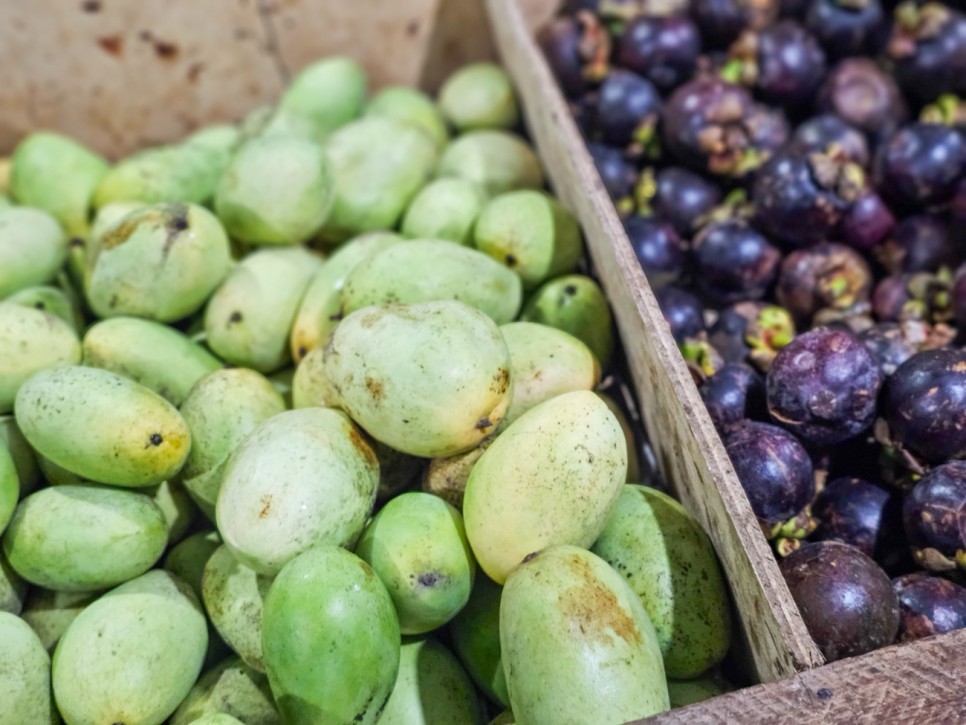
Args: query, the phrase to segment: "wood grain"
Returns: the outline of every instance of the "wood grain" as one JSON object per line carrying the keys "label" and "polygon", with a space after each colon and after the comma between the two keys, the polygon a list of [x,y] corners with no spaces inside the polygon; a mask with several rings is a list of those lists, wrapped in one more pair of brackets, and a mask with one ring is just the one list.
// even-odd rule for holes
{"label": "wood grain", "polygon": [[696,725],[719,723],[767,724],[844,723],[855,725],[886,723],[966,723],[966,692],[962,675],[966,670],[966,629],[949,634],[887,648],[862,656],[832,663],[779,682],[748,688],[639,722]]}
{"label": "wood grain", "polygon": [[513,76],[523,100],[527,121],[557,194],[575,211],[583,226],[589,252],[606,293],[612,304],[626,352],[630,361],[647,428],[662,467],[677,496],[711,536],[731,587],[755,678],[766,683],[824,663],[820,652],[809,636],[717,434],[660,311],[560,92],[513,0],[487,0],[491,21],[501,57]]}

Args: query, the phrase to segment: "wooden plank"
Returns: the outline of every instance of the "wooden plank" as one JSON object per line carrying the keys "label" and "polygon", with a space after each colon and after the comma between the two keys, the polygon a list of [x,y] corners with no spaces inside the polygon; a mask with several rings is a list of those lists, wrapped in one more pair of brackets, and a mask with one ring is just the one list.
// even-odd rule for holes
{"label": "wooden plank", "polygon": [[848,723],[854,725],[881,723],[966,723],[966,692],[963,675],[966,670],[966,629],[949,634],[887,648],[859,657],[838,661],[779,682],[748,688],[639,722],[696,725],[739,722],[746,724]]}
{"label": "wooden plank", "polygon": [[663,470],[679,498],[711,536],[731,587],[755,677],[765,683],[823,663],[821,653],[810,638],[716,432],[637,261],[547,64],[529,33],[514,0],[486,0],[498,48],[520,91],[529,128],[558,195],[575,211],[582,223],[591,257],[614,311],[644,414],[647,429]]}

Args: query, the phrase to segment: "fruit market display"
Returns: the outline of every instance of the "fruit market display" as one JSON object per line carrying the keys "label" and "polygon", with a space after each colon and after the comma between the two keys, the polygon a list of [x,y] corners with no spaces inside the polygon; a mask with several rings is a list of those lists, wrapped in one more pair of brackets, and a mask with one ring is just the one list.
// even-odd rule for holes
{"label": "fruit market display", "polygon": [[966,367],[963,330],[966,314],[966,16],[959,2],[869,0],[702,0],[674,3],[571,0],[538,40],[569,104],[609,196],[694,378],[764,533],[774,544],[785,579],[814,640],[829,661],[966,626],[962,570],[966,560]]}
{"label": "fruit market display", "polygon": [[[585,273],[581,234],[573,215],[545,190],[541,163],[522,134],[517,100],[506,73],[491,63],[467,66],[450,77],[435,100],[414,89],[393,86],[371,94],[358,63],[332,57],[306,67],[272,106],[111,163],[67,136],[39,129],[21,140],[4,167],[0,240],[0,724],[143,725],[314,723],[517,723],[616,722],[643,717],[723,691],[717,667],[729,650],[732,629],[727,589],[709,538],[677,502],[641,479],[632,432],[619,404],[597,389],[616,364],[610,307],[596,281]],[[930,602],[931,587],[909,580],[903,602]]]}

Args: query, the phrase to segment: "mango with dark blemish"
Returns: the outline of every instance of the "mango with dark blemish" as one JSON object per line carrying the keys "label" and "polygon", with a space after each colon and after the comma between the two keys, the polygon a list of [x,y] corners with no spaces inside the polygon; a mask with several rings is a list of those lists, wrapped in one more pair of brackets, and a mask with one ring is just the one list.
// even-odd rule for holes
{"label": "mango with dark blemish", "polygon": [[467,604],[451,622],[449,628],[453,647],[472,679],[490,700],[503,707],[509,707],[509,698],[502,661],[500,639],[500,605],[502,588],[481,572],[475,579],[472,593]]}
{"label": "mango with dark blemish", "polygon": [[436,179],[422,188],[409,205],[401,224],[401,233],[408,238],[443,239],[466,246],[472,246],[474,225],[486,201],[486,197],[482,189],[475,183],[465,179],[453,177]]}
{"label": "mango with dark blemish", "polygon": [[276,577],[266,597],[263,615],[263,648],[269,681],[283,720],[294,723],[354,723],[371,724],[377,722],[395,684],[399,667],[401,640],[395,610],[386,588],[366,563],[353,554],[337,546],[323,545],[311,548],[289,562]]}
{"label": "mango with dark blemish", "polygon": [[66,259],[68,248],[68,242],[63,230],[55,218],[41,210],[24,207],[0,208],[0,300],[23,288],[46,283],[54,277]]}
{"label": "mango with dark blemish", "polygon": [[503,590],[500,608],[500,640],[511,706],[518,724],[571,722],[620,723],[647,717],[669,710],[669,697],[660,649],[653,627],[639,598],[606,562],[588,551],[564,544],[536,552],[511,574]]}
{"label": "mango with dark blemish", "polygon": [[697,677],[719,662],[729,650],[732,629],[727,588],[710,539],[697,523],[677,501],[655,489],[638,485],[625,485],[601,535],[592,547],[593,552],[608,562],[627,582],[640,599],[656,631],[668,676],[683,679]]}
{"label": "mango with dark blemish", "polygon": [[21,500],[3,536],[3,549],[11,566],[27,581],[57,591],[98,591],[120,584],[144,573],[160,558],[168,542],[164,518],[158,506],[146,495],[132,491],[89,485],[70,485],[42,489]]}
{"label": "mango with dark blemish", "polygon": [[0,642],[4,643],[0,651],[0,702],[4,703],[0,711],[0,725],[23,725],[28,722],[40,725],[52,725],[60,721],[52,704],[50,685],[50,658],[39,639],[27,623],[15,615],[7,612],[0,612]]}
{"label": "mango with dark blemish", "polygon": [[519,119],[519,110],[513,86],[506,71],[494,63],[483,62],[464,66],[450,75],[439,90],[439,105],[447,120],[460,132],[483,129],[509,129],[515,126]]}
{"label": "mango with dark blemish", "polygon": [[33,376],[20,388],[15,406],[17,423],[25,438],[37,452],[70,471],[88,480],[127,487],[154,486],[176,475],[184,464],[191,446],[190,432],[184,420],[175,408],[163,398],[142,385],[111,372],[82,366],[71,366],[45,370]]}
{"label": "mango with dark blemish", "polygon": [[421,131],[433,141],[437,149],[441,149],[449,140],[449,133],[445,121],[435,103],[424,92],[405,86],[390,86],[382,89],[371,98],[366,105],[363,115],[390,118],[406,123]]}
{"label": "mango with dark blemish", "polygon": [[188,585],[165,570],[153,570],[121,585],[101,596],[80,613],[69,626],[55,649],[52,664],[52,684],[57,707],[67,723],[160,723],[172,714],[194,684],[202,667],[208,643],[205,615]]}
{"label": "mango with dark blemish", "polygon": [[83,317],[80,309],[79,302],[62,289],[51,285],[38,285],[22,289],[6,298],[4,302],[32,308],[55,316],[63,320],[78,334],[83,330]]}
{"label": "mango with dark blemish", "polygon": [[317,255],[302,247],[261,250],[245,257],[213,294],[206,307],[204,325],[209,347],[224,360],[235,365],[269,373],[284,367],[290,360],[289,334],[302,297],[321,260]]}
{"label": "mango with dark blemish", "polygon": [[227,713],[239,719],[247,725],[280,725],[281,721],[266,677],[246,665],[237,656],[230,656],[219,662],[203,674],[171,718],[170,725],[191,725],[198,717],[213,713]]}
{"label": "mango with dark blemish", "polygon": [[149,388],[177,406],[182,404],[195,383],[207,374],[221,368],[223,364],[206,349],[175,329],[150,320],[132,317],[118,317],[97,322],[88,329],[82,341],[83,365],[109,370],[129,378]]}
{"label": "mango with dark blemish", "polygon": [[260,424],[235,451],[226,467],[216,506],[216,517],[219,531],[228,548],[237,559],[259,573],[274,574],[299,553],[315,545],[328,544],[351,547],[355,544],[373,508],[379,479],[379,467],[375,454],[346,415],[339,411],[322,408],[306,408],[281,413]]}
{"label": "mango with dark blemish", "polygon": [[603,401],[590,391],[576,391],[557,396],[530,409],[500,434],[472,468],[464,495],[463,510],[467,536],[480,567],[495,581],[501,584],[529,553],[558,543],[588,547],[598,538],[617,500],[626,477],[627,451],[621,426]]}
{"label": "mango with dark blemish", "polygon": [[408,492],[391,499],[368,524],[355,549],[356,554],[370,565],[385,585],[391,596],[399,618],[400,631],[404,634],[422,634],[442,626],[456,615],[468,601],[477,567],[466,538],[461,514],[455,508],[440,498],[423,492]]}
{"label": "mango with dark blemish", "polygon": [[515,319],[522,305],[522,285],[517,275],[481,252],[442,240],[412,240],[384,249],[353,269],[346,278],[342,291],[342,309],[346,315],[369,305],[402,304],[447,300],[458,300],[485,313],[499,325]]}
{"label": "mango with dark blemish", "polygon": [[477,184],[489,197],[519,189],[541,189],[544,184],[544,174],[538,157],[530,145],[516,134],[498,130],[481,130],[464,133],[449,143],[441,155],[436,171],[437,178],[458,177]]}
{"label": "mango with dark blemish", "polygon": [[88,256],[84,287],[92,310],[100,317],[131,315],[166,322],[178,321],[198,310],[228,273],[230,264],[230,253],[228,239],[219,221],[212,213],[197,205],[180,203],[161,203],[134,210],[117,220],[100,235]]}
{"label": "mango with dark blemish", "polygon": [[452,455],[473,448],[496,428],[506,411],[510,397],[509,355],[498,328],[486,314],[457,301],[436,301],[417,304],[367,307],[353,312],[339,324],[324,351],[324,370],[339,399],[339,405],[375,439],[412,456],[433,457]]}
{"label": "mango with dark blemish", "polygon": [[279,100],[278,107],[281,111],[304,118],[312,124],[319,138],[323,138],[359,116],[365,103],[367,80],[365,71],[355,60],[345,57],[331,57],[313,63],[302,69],[291,81]]}

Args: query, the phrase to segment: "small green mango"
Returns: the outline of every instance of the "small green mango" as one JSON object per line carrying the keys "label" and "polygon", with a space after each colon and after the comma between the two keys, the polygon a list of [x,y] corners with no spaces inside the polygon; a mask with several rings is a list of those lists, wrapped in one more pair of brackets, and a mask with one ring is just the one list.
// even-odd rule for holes
{"label": "small green mango", "polygon": [[341,292],[345,279],[356,266],[383,250],[402,241],[402,237],[390,232],[373,232],[358,236],[342,245],[324,261],[313,277],[306,290],[292,326],[291,339],[292,359],[298,364],[310,351],[323,347],[332,331],[343,316]]}
{"label": "small green mango", "polygon": [[671,708],[683,707],[705,701],[734,690],[734,688],[719,675],[712,674],[701,678],[692,680],[676,680],[669,678],[667,684]]}
{"label": "small green mango", "polygon": [[439,92],[439,106],[448,121],[460,132],[483,129],[510,129],[518,123],[519,112],[513,86],[506,72],[499,66],[493,63],[475,63],[460,68],[445,81]]}
{"label": "small green mango", "polygon": [[401,648],[398,674],[392,693],[378,722],[382,725],[434,725],[439,722],[455,725],[481,725],[485,724],[484,710],[471,681],[457,659],[448,649],[433,638],[403,641]]}
{"label": "small green mango", "polygon": [[247,666],[237,656],[229,656],[203,674],[173,715],[168,725],[189,725],[204,715],[222,713],[235,717],[247,725],[280,725],[281,721],[276,708],[267,679],[264,675]]}
{"label": "small green mango", "polygon": [[580,230],[575,218],[552,197],[540,191],[522,190],[502,194],[490,200],[480,213],[474,229],[474,243],[477,248],[518,274],[526,288],[531,289],[551,278],[574,270],[582,252]]}
{"label": "small green mango", "polygon": [[69,725],[109,723],[141,723],[158,725],[174,712],[196,681],[205,657],[208,641],[205,617],[189,586],[166,571],[154,570],[109,591],[87,607],[71,623],[55,649],[52,665],[53,692],[58,709]]}
{"label": "small green mango", "polygon": [[84,478],[54,463],[49,459],[42,455],[38,454],[36,458],[43,477],[47,484],[51,486],[72,485],[85,483]]}
{"label": "small green mango", "polygon": [[410,204],[401,223],[401,233],[408,238],[441,239],[467,246],[473,245],[473,227],[486,201],[484,193],[476,184],[461,178],[441,178],[428,183],[415,197]]}
{"label": "small green mango", "polygon": [[500,605],[502,588],[483,574],[476,577],[470,599],[464,608],[451,622],[449,626],[453,647],[472,679],[490,700],[503,707],[509,707],[509,698],[501,655],[500,636]]}
{"label": "small green mango", "polygon": [[28,592],[28,583],[14,571],[7,560],[5,555],[0,550],[0,612],[6,612],[17,615],[22,614]]}
{"label": "small green mango", "polygon": [[83,237],[88,233],[91,203],[94,192],[109,168],[106,160],[74,140],[56,133],[43,131],[30,133],[19,142],[11,158],[10,192],[19,204],[44,210],[54,216],[71,237]]}
{"label": "small green mango", "polygon": [[463,508],[467,536],[480,567],[497,583],[504,582],[511,571],[529,554],[557,543],[588,547],[598,538],[619,495],[626,477],[627,455],[623,434],[618,423],[606,405],[591,391],[575,391],[558,396],[538,405],[520,417],[495,439],[472,469],[465,490]]}
{"label": "small green mango", "polygon": [[266,597],[263,616],[263,648],[269,681],[283,720],[294,723],[375,723],[390,696],[398,674],[401,640],[395,610],[386,588],[368,565],[350,552],[336,546],[325,545],[311,548],[290,561],[277,576]]}
{"label": "small green mango", "polygon": [[202,511],[214,522],[215,505],[228,459],[245,438],[260,424],[285,410],[284,401],[265,377],[255,371],[243,368],[219,369],[198,380],[179,410],[191,432],[192,446],[182,472],[184,486]]}
{"label": "small green mango", "polygon": [[77,335],[68,323],[49,313],[7,302],[0,302],[0,340],[4,341],[0,349],[0,413],[8,413],[12,411],[15,399],[21,386],[38,372],[54,367],[77,364],[81,359],[81,346]]}
{"label": "small green mango", "polygon": [[15,615],[0,611],[0,641],[3,645],[0,649],[0,703],[0,725],[51,724],[58,722],[57,713],[52,707],[50,692],[50,657],[37,636],[28,624]]}
{"label": "small green mango", "polygon": [[544,325],[528,322],[511,322],[500,327],[510,353],[513,394],[510,408],[504,419],[504,426],[508,425],[529,409],[560,394],[577,390],[592,390],[600,380],[599,364],[591,351],[582,341],[563,331]]}
{"label": "small green mango", "polygon": [[390,118],[411,125],[426,134],[433,142],[438,151],[449,141],[449,133],[443,118],[433,101],[425,94],[413,88],[402,86],[391,86],[382,89],[368,101],[363,115]]}
{"label": "small green mango", "polygon": [[162,513],[168,535],[169,546],[178,543],[188,531],[198,512],[198,508],[180,480],[180,477],[165,481],[155,487],[144,489],[143,492],[150,496]]}
{"label": "small green mango", "polygon": [[621,723],[654,715],[670,709],[662,657],[654,630],[640,601],[623,580],[605,561],[581,548],[561,544],[532,555],[510,575],[503,590],[500,608],[500,632],[502,656],[513,713],[520,724],[573,722]]}
{"label": "small green mango", "polygon": [[24,288],[46,283],[53,278],[66,260],[68,248],[67,238],[55,218],[43,211],[27,207],[11,207],[0,210],[0,300]]}
{"label": "small green mango", "polygon": [[247,725],[231,715],[220,713],[215,713],[213,714],[207,714],[193,721],[191,725]]}
{"label": "small green mango", "polygon": [[471,470],[493,439],[492,436],[485,439],[476,447],[468,451],[451,456],[432,459],[426,469],[421,484],[422,490],[440,497],[458,509],[462,511],[465,488]]}
{"label": "small green mango", "polygon": [[0,535],[4,532],[11,518],[20,498],[20,484],[19,477],[13,457],[5,443],[0,440]]}
{"label": "small green mango", "polygon": [[208,561],[222,543],[216,531],[201,531],[184,539],[168,551],[163,563],[163,568],[175,575],[190,585],[196,596],[201,600],[202,594],[202,579],[205,567]]}
{"label": "small green mango", "polygon": [[353,122],[333,134],[327,141],[326,148],[335,173],[336,189],[334,208],[319,234],[323,241],[337,243],[364,232],[394,228],[413,197],[432,175],[437,159],[435,143],[422,131],[398,120],[376,116],[370,116]]}
{"label": "small green mango", "polygon": [[21,616],[37,634],[46,650],[51,653],[63,634],[71,623],[86,607],[100,596],[101,592],[59,592],[34,586],[30,588]]}
{"label": "small green mango", "polygon": [[541,189],[544,184],[543,170],[539,160],[530,145],[517,135],[505,131],[481,130],[466,133],[453,140],[442,153],[436,171],[436,177],[458,177],[474,183],[483,189],[489,197],[519,189]]}
{"label": "small green mango", "polygon": [[283,138],[297,138],[317,144],[323,144],[328,133],[321,131],[316,125],[312,119],[294,112],[274,106],[263,106],[254,110],[247,115],[242,123],[241,132],[244,143],[254,139]]}
{"label": "small green mango", "polygon": [[176,329],[148,320],[131,317],[117,317],[95,323],[87,331],[83,340],[83,365],[109,370],[129,378],[151,389],[176,406],[181,405],[196,382],[207,374],[221,368],[223,364],[204,348]]}
{"label": "small green mango", "polygon": [[461,515],[455,508],[440,498],[421,492],[408,492],[391,499],[369,523],[356,546],[355,553],[371,566],[390,593],[399,618],[400,631],[404,634],[422,634],[442,626],[460,611],[469,599],[476,568],[465,534]]}
{"label": "small green mango", "polygon": [[285,245],[300,244],[316,234],[329,214],[334,199],[334,184],[333,173],[324,149],[313,142],[294,137],[272,136],[248,141],[236,154],[222,176],[215,193],[214,207],[227,232],[235,239],[252,244]]}
{"label": "small green mango", "polygon": [[319,543],[353,547],[373,508],[379,479],[378,463],[374,453],[347,416],[338,411],[322,408],[307,408],[281,413],[259,425],[237,449],[227,466],[216,506],[217,529],[235,558],[261,574],[276,574],[287,561],[306,549]]}
{"label": "small green mango", "polygon": [[19,505],[3,537],[3,549],[11,566],[27,581],[57,591],[91,592],[106,589],[143,574],[159,559],[167,545],[167,531],[162,513],[149,497],[132,491],[93,486],[74,485],[41,489],[25,498]]}
{"label": "small green mango", "polygon": [[134,487],[156,485],[174,476],[183,465],[191,446],[190,431],[177,410],[161,397],[147,388],[112,372],[80,366],[72,366],[45,370],[35,375],[21,387],[15,406],[17,423],[25,438],[37,452],[77,475],[95,482]]}
{"label": "small green mango", "polygon": [[0,445],[5,445],[13,458],[20,484],[20,493],[23,497],[34,490],[41,481],[40,470],[34,452],[17,425],[13,415],[0,415]]}
{"label": "small green mango", "polygon": [[[458,301],[440,301],[396,306],[363,308],[347,316],[338,326],[325,349],[324,372],[339,396],[339,405],[373,437],[402,452],[421,457],[449,456],[473,448],[499,424],[509,404],[510,378],[508,353],[497,326],[483,313]],[[364,361],[364,374],[360,374],[360,364]]]}
{"label": "small green mango", "polygon": [[181,203],[161,203],[130,212],[107,228],[99,238],[88,259],[84,285],[91,308],[100,318],[129,315],[167,322],[179,320],[197,311],[229,271],[230,257],[227,237],[218,219],[203,207]]}
{"label": "small green mango", "polygon": [[679,503],[657,490],[640,485],[624,485],[618,501],[592,551],[605,560],[623,576],[642,602],[656,630],[668,676],[685,679],[698,676],[720,661],[728,651],[732,630],[727,588],[712,545],[707,535]]}
{"label": "small green mango", "polygon": [[518,276],[499,263],[477,251],[442,240],[411,240],[388,248],[355,267],[345,280],[342,292],[342,309],[347,314],[371,305],[390,304],[407,304],[445,300],[457,300],[482,311],[499,325],[514,320],[522,306],[522,287]]}
{"label": "small green mango", "polygon": [[230,363],[268,373],[284,367],[290,360],[289,338],[291,327],[304,292],[321,262],[318,256],[301,247],[262,250],[248,256],[236,267],[209,300],[205,313],[205,330],[209,347],[222,358]]}
{"label": "small green mango", "polygon": [[355,60],[343,57],[331,57],[311,64],[301,70],[292,80],[280,98],[279,107],[283,111],[308,119],[314,127],[318,136],[325,137],[360,115],[365,101],[367,80],[365,71]]}
{"label": "small green mango", "polygon": [[324,351],[320,348],[315,348],[306,356],[299,363],[294,376],[292,393],[293,403],[293,408],[320,407],[338,407],[338,396],[325,374],[324,365]]}
{"label": "small green mango", "polygon": [[527,302],[519,319],[525,321],[536,322],[563,330],[583,341],[595,355],[603,369],[607,368],[612,357],[614,346],[614,338],[612,316],[609,304],[598,284],[592,279],[583,275],[568,275],[551,280],[536,290]]}
{"label": "small green mango", "polygon": [[74,330],[75,334],[79,334],[83,326],[83,319],[79,307],[63,289],[48,285],[39,285],[25,288],[8,297],[4,302],[31,308],[51,314],[63,320]]}

